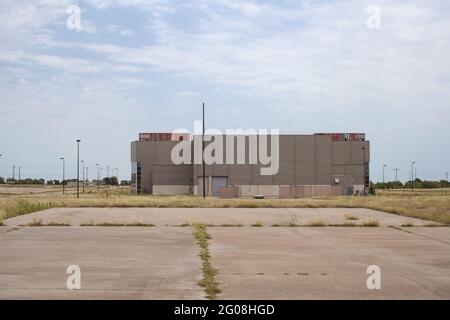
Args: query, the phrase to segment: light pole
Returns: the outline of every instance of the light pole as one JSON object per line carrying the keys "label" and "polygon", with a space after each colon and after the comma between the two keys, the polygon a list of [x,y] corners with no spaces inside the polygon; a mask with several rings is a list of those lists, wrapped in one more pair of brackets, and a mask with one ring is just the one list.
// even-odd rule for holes
{"label": "light pole", "polygon": [[20,185],[21,177],[21,166],[18,166],[18,182]]}
{"label": "light pole", "polygon": [[83,173],[82,188],[84,194],[85,192],[85,161],[83,160],[81,160],[82,165],[83,169]]}
{"label": "light pole", "polygon": [[365,153],[365,149],[366,149],[365,146],[361,147],[362,151],[363,149],[363,186],[364,184],[363,190],[363,194],[366,195],[366,166]]}
{"label": "light pole", "polygon": [[394,171],[396,172],[395,175],[396,178],[395,181],[398,181],[398,171],[401,169],[395,168]]}
{"label": "light pole", "polygon": [[85,179],[86,183],[87,184],[89,185],[88,172],[88,168],[86,165],[86,181]]}
{"label": "light pole", "polygon": [[414,161],[412,162],[411,163],[411,189],[413,193],[414,190],[414,167],[415,161]]}
{"label": "light pole", "polygon": [[97,190],[99,190],[100,176],[99,164],[96,164],[97,168]]}
{"label": "light pole", "polygon": [[65,182],[65,158],[63,157],[59,158],[62,160],[63,164],[63,172],[62,170],[63,174],[62,184],[63,190],[63,196],[65,193],[65,186],[64,188]]}
{"label": "light pole", "polygon": [[77,198],[79,198],[79,145],[81,141],[82,140],[78,139],[76,140],[77,144]]}
{"label": "light pole", "polygon": [[110,175],[109,166],[106,167],[107,171],[107,181],[106,179],[107,183],[107,185],[109,189],[110,179]]}
{"label": "light pole", "polygon": [[386,189],[385,186],[385,167],[388,165],[384,164],[383,165],[383,189],[385,190]]}
{"label": "light pole", "polygon": [[418,168],[416,166],[415,168],[415,179],[417,179],[417,172]]}
{"label": "light pole", "polygon": [[202,161],[203,187],[203,198],[206,198],[206,189],[205,164],[204,154],[205,148],[205,142],[204,138],[205,134],[205,105],[203,101],[202,114],[203,119],[202,123],[203,127],[202,134]]}

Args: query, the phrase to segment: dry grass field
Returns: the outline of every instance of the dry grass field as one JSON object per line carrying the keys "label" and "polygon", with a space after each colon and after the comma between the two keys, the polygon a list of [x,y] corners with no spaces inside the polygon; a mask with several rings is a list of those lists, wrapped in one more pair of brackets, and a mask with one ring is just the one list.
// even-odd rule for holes
{"label": "dry grass field", "polygon": [[204,199],[194,196],[167,196],[133,195],[127,187],[121,188],[111,187],[99,190],[95,188],[86,189],[85,193],[77,200],[73,187],[63,196],[60,192],[56,192],[52,187],[37,194],[30,193],[8,195],[0,194],[0,220],[41,210],[53,207],[186,207],[190,208],[203,207],[211,207],[226,208],[230,207],[247,208],[369,208],[410,217],[425,219],[450,225],[450,189],[418,190],[414,192],[406,190],[378,192],[377,196],[359,197],[335,197],[304,199],[266,199],[262,200],[246,199],[224,199],[210,198]]}

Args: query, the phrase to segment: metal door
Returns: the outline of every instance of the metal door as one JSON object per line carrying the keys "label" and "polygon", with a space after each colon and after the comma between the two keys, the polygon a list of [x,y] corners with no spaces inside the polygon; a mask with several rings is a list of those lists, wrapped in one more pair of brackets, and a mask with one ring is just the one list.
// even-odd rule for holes
{"label": "metal door", "polygon": [[220,188],[228,186],[228,177],[212,177],[212,195],[215,196],[219,196],[220,194]]}

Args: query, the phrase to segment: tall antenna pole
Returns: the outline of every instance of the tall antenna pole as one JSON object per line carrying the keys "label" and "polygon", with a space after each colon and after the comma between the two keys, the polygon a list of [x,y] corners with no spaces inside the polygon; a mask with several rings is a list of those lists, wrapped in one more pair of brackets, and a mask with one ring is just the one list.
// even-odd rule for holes
{"label": "tall antenna pole", "polygon": [[203,106],[202,111],[203,117],[202,126],[203,124],[202,139],[202,163],[203,179],[203,198],[206,198],[206,186],[205,167],[205,161],[204,156],[205,142],[204,138],[205,134],[205,105],[203,101]]}
{"label": "tall antenna pole", "polygon": [[84,194],[85,192],[85,161],[83,160],[81,160],[83,173],[82,174],[82,190]]}
{"label": "tall antenna pole", "polygon": [[59,159],[62,160],[63,166],[63,171],[62,182],[62,186],[63,196],[65,193],[65,186],[64,188],[65,182],[65,159],[66,158],[62,157]]}
{"label": "tall antenna pole", "polygon": [[77,144],[77,198],[79,198],[79,179],[80,181],[79,174],[79,168],[80,170],[79,165],[79,145],[81,141],[82,140],[78,139],[76,140]]}
{"label": "tall antenna pole", "polygon": [[99,164],[96,164],[97,168],[97,190],[101,189],[100,188],[100,175]]}
{"label": "tall antenna pole", "polygon": [[395,168],[394,171],[396,172],[395,175],[396,178],[395,181],[398,181],[398,171],[401,169]]}

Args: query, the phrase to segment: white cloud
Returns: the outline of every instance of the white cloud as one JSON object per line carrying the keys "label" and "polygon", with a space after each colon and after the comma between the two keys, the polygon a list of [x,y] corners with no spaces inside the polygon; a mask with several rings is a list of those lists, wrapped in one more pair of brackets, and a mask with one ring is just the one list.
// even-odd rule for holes
{"label": "white cloud", "polygon": [[151,12],[155,16],[161,16],[167,13],[174,12],[174,7],[172,1],[162,0],[84,0],[84,2],[89,4],[99,10],[103,10],[115,7],[131,7]]}
{"label": "white cloud", "polygon": [[193,96],[199,96],[199,93],[197,92],[192,91],[188,90],[184,90],[186,91],[181,91],[176,94],[179,96],[185,97],[188,96],[186,97]]}

